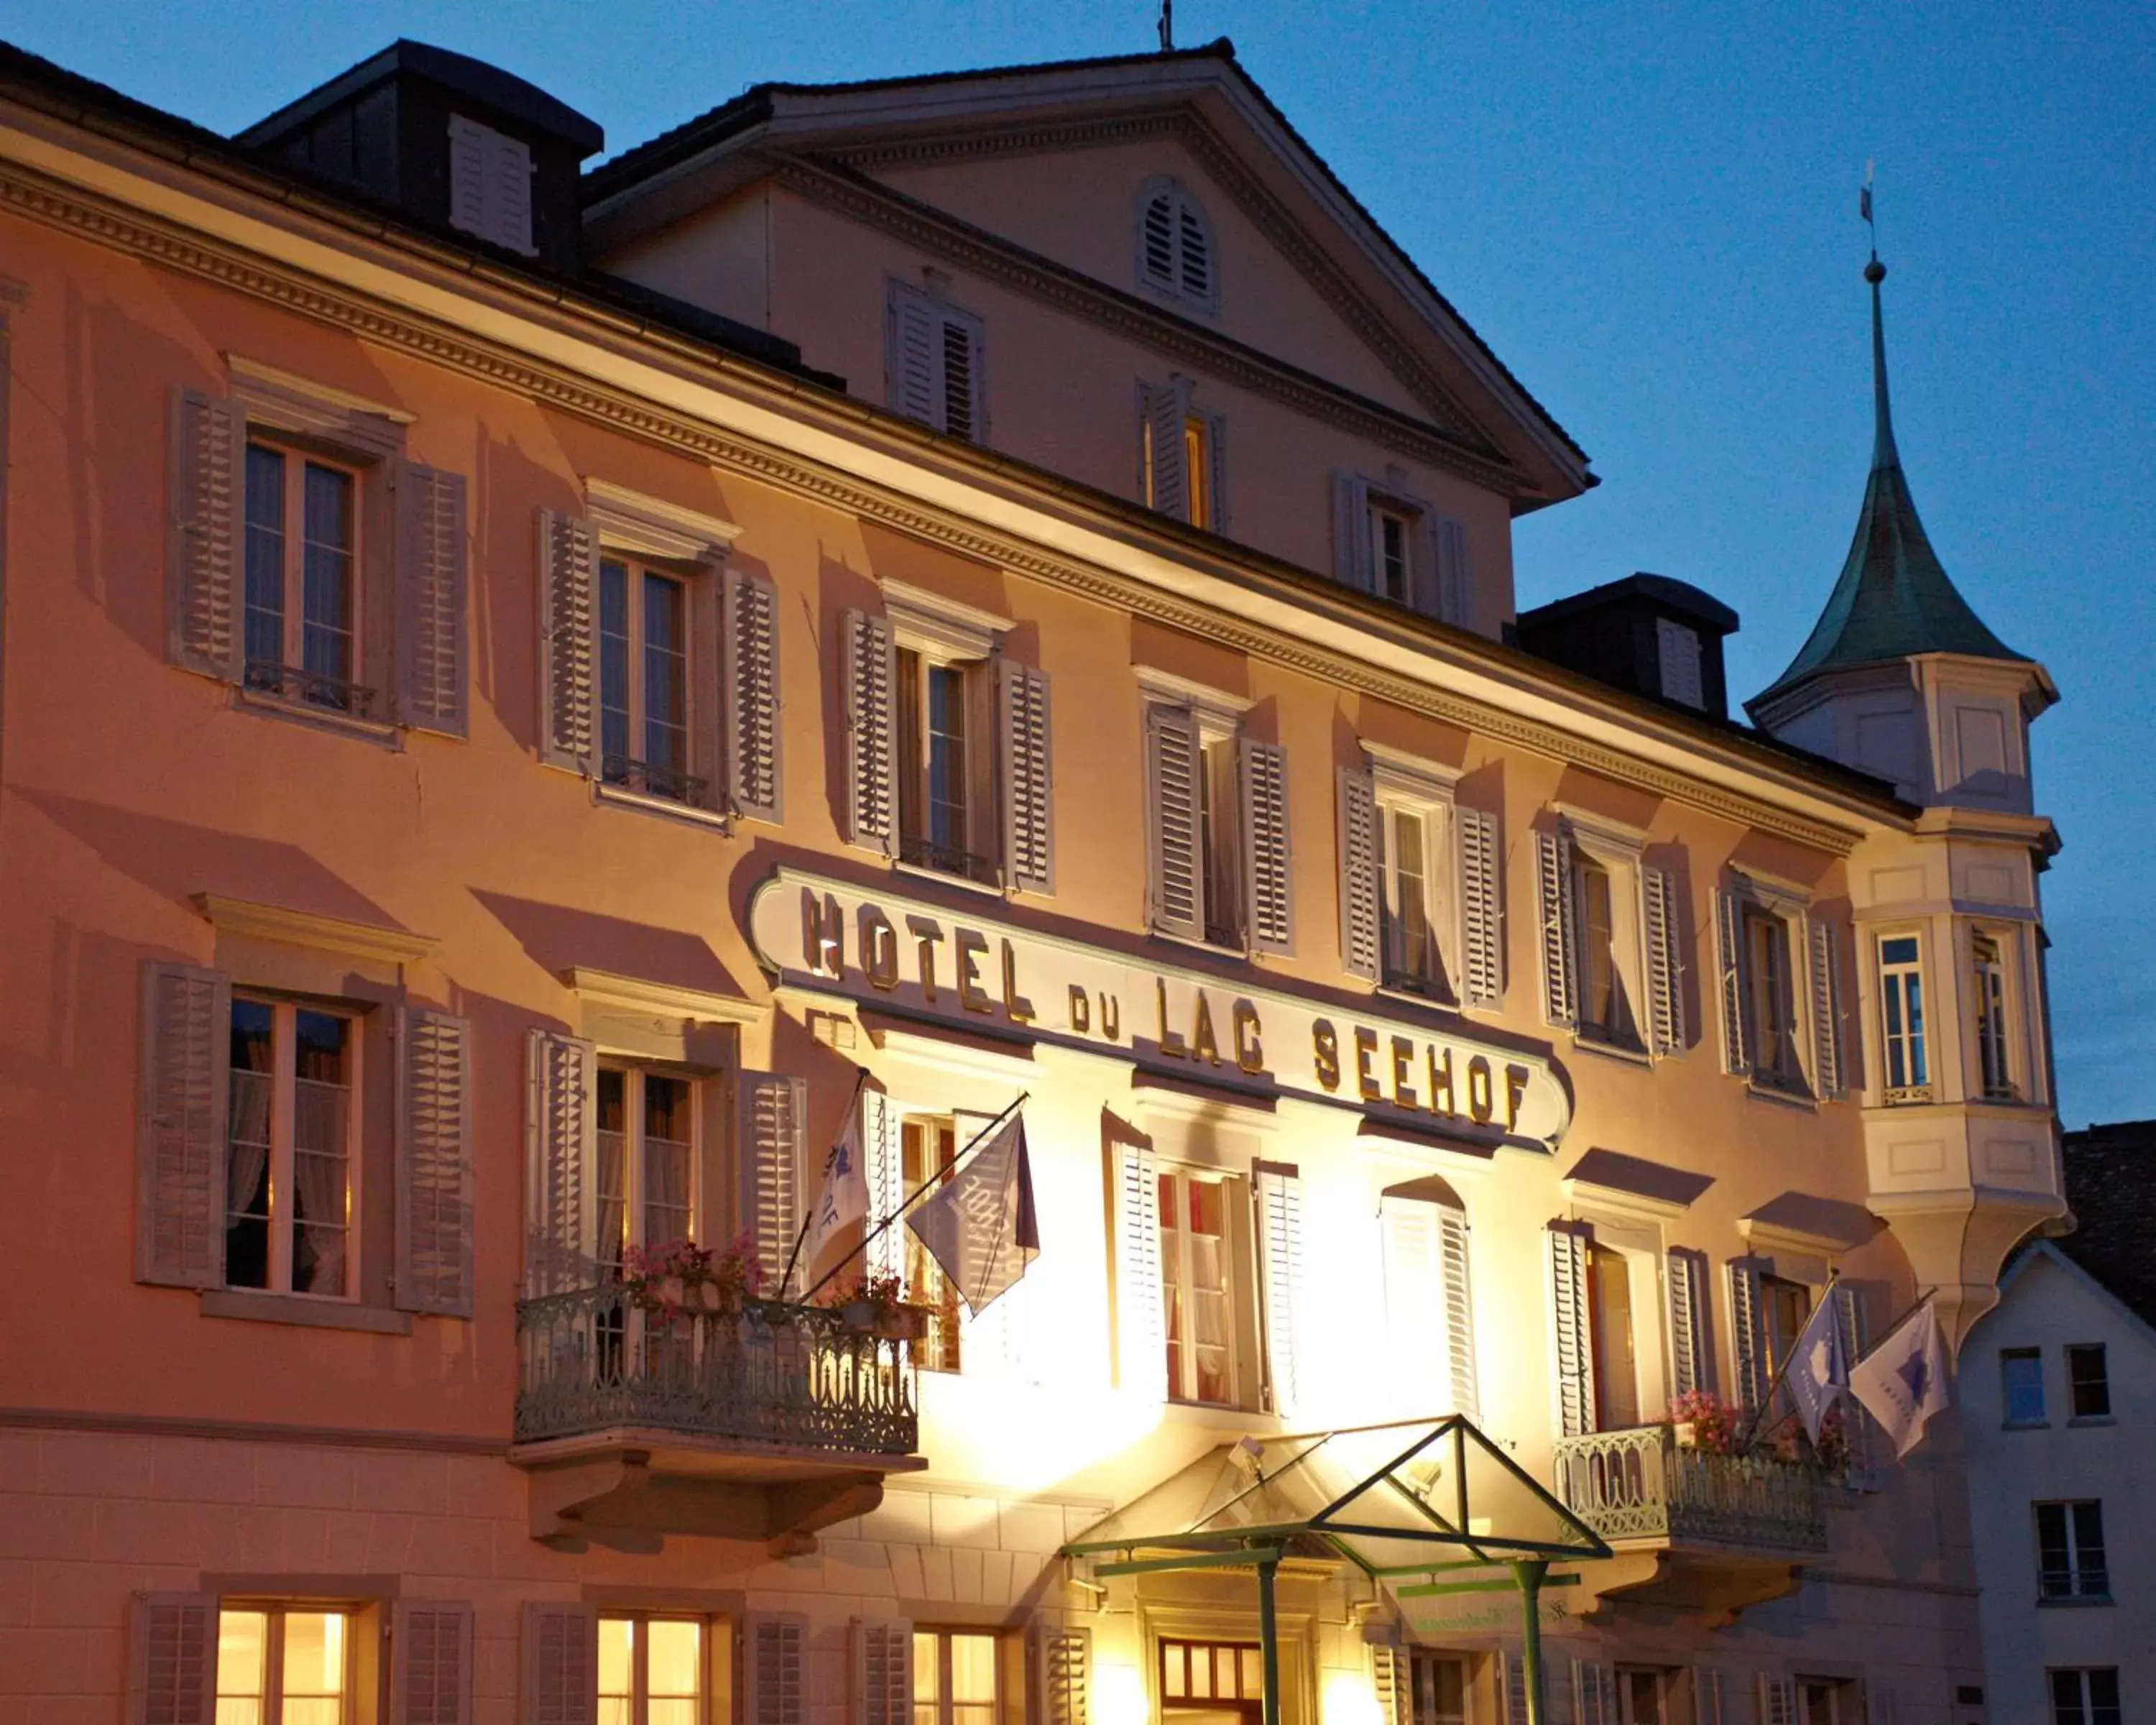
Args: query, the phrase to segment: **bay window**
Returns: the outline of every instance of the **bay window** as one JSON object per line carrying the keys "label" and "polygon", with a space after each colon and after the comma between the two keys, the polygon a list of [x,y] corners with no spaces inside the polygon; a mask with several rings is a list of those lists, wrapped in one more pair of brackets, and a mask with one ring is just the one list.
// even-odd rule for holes
{"label": "bay window", "polygon": [[224,1280],[229,1287],[342,1298],[352,1291],[351,1252],[358,1053],[357,1020],[344,1013],[288,1001],[239,996],[230,1003]]}
{"label": "bay window", "polygon": [[2020,1092],[2015,1080],[2008,1022],[2006,964],[2002,937],[1979,929],[1972,933],[1972,958],[1978,1070],[1982,1096],[1988,1100],[2018,1100]]}

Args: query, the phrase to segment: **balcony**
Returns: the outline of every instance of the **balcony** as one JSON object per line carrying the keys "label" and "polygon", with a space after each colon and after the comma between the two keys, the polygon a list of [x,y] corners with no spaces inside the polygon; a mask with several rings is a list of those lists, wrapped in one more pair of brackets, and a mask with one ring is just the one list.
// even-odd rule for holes
{"label": "balcony", "polygon": [[670,1532],[765,1539],[777,1549],[793,1549],[816,1528],[874,1507],[888,1473],[918,1470],[916,1383],[909,1343],[850,1328],[837,1312],[751,1299],[738,1313],[698,1313],[665,1322],[637,1308],[616,1284],[523,1301],[517,1308],[520,1372],[511,1460],[529,1471],[532,1537],[574,1549],[589,1541],[644,1549]]}

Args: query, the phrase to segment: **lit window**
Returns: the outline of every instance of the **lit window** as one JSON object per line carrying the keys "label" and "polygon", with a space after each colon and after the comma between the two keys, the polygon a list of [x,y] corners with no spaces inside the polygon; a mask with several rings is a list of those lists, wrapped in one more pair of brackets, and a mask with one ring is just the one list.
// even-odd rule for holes
{"label": "lit window", "polygon": [[2039,1600],[2109,1598],[2109,1585],[2100,1500],[2040,1502],[2035,1506],[2039,1556]]}
{"label": "lit window", "polygon": [[1385,984],[1450,1000],[1450,994],[1438,930],[1445,911],[1445,871],[1439,866],[1441,818],[1438,806],[1380,795],[1376,805],[1383,976]]}
{"label": "lit window", "polygon": [[351,1235],[357,1041],[355,1020],[341,1014],[281,1001],[238,997],[231,1006],[225,1254],[228,1286],[332,1297],[349,1293],[352,1279],[348,1248]]}
{"label": "lit window", "polygon": [[1922,984],[1917,937],[1908,935],[1882,937],[1879,942],[1883,1050],[1886,1065],[1886,1103],[1892,1104],[1930,1101]]}
{"label": "lit window", "polygon": [[1199,750],[1199,846],[1204,879],[1204,930],[1205,940],[1214,945],[1240,946],[1243,935],[1240,902],[1242,882],[1236,746],[1234,736],[1209,730],[1201,734]]}
{"label": "lit window", "polygon": [[1742,919],[1746,960],[1747,1005],[1753,1044],[1753,1072],[1757,1080],[1782,1089],[1802,1090],[1805,1083],[1798,1051],[1796,1009],[1790,954],[1792,930],[1785,919],[1766,910],[1747,906]]}
{"label": "lit window", "polygon": [[1262,1717],[1262,1650],[1257,1643],[1213,1643],[1163,1639],[1159,1645],[1160,1692],[1164,1712],[1207,1714],[1207,1725],[1219,1725],[1226,1718],[1239,1718],[1245,1725],[1252,1725]]}
{"label": "lit window", "polygon": [[1371,509],[1372,588],[1378,595],[1404,605],[1414,603],[1413,544],[1415,523],[1405,511],[1383,503],[1373,503]]}
{"label": "lit window", "polygon": [[1627,901],[1607,863],[1574,847],[1572,887],[1577,908],[1580,968],[1580,1034],[1589,1038],[1626,1048],[1637,1048],[1639,1038],[1628,973],[1630,920],[1620,916],[1620,906]]}
{"label": "lit window", "polygon": [[1172,514],[1195,526],[1219,532],[1222,522],[1216,489],[1217,422],[1207,414],[1186,411],[1178,422],[1171,413],[1164,421],[1148,408],[1141,427],[1142,490],[1146,507]]}
{"label": "lit window", "polygon": [[2071,1393],[2071,1417],[2076,1420],[2108,1420],[2112,1413],[2105,1345],[2100,1343],[2071,1345],[2066,1350]]}
{"label": "lit window", "polygon": [[1639,1425],[1640,1416],[1635,1325],[1628,1259],[1623,1254],[1596,1242],[1589,1245],[1589,1322],[1594,1355],[1597,1430],[1620,1430]]}
{"label": "lit window", "polygon": [[[958,1373],[962,1368],[962,1317],[958,1292],[919,1237],[911,1228],[904,1229],[904,1287],[908,1301],[929,1311],[927,1333],[913,1350],[914,1363],[922,1369]],[[957,1144],[955,1122],[949,1118],[907,1117],[901,1130],[904,1190],[910,1194],[930,1183],[946,1183],[952,1177]]]}
{"label": "lit window", "polygon": [[992,1634],[916,1629],[912,1638],[913,1725],[995,1725],[998,1707],[998,1640]]}
{"label": "lit window", "polygon": [[624,561],[605,557],[600,564],[599,666],[602,775],[606,783],[675,801],[701,803],[707,787],[690,772],[690,684],[687,587],[682,580]]}
{"label": "lit window", "polygon": [[601,1266],[619,1271],[627,1247],[655,1248],[690,1238],[693,1231],[696,1128],[693,1084],[683,1076],[608,1066],[596,1074],[598,1225],[598,1240]]}
{"label": "lit window", "polygon": [[1812,1296],[1810,1288],[1800,1283],[1774,1276],[1761,1277],[1761,1294],[1768,1349],[1765,1377],[1769,1384],[1778,1378],[1793,1356],[1797,1341],[1811,1315]]}
{"label": "lit window", "polygon": [[2123,1717],[2118,1675],[2116,1668],[2053,1669],[2049,1674],[2052,1709],[2052,1725],[2122,1725]]}
{"label": "lit window", "polygon": [[341,1612],[264,1607],[220,1610],[215,1688],[217,1725],[344,1725],[349,1716],[352,1685],[351,1619]]}
{"label": "lit window", "polygon": [[703,1725],[706,1627],[700,1620],[636,1615],[602,1616],[598,1623],[598,1725]]}
{"label": "lit window", "polygon": [[370,710],[374,691],[357,685],[358,476],[349,470],[254,441],[246,451],[245,508],[244,680],[246,687],[292,701],[364,717]]}
{"label": "lit window", "polygon": [[2000,1358],[2005,1422],[2010,1425],[2035,1425],[2045,1424],[2046,1414],[2041,1350],[2034,1348],[2002,1349]]}
{"label": "lit window", "polygon": [[1979,931],[1973,937],[1977,1042],[1982,1093],[1987,1099],[2011,1100],[2019,1095],[2012,1075],[2007,1026],[2005,963],[1999,939]]}
{"label": "lit window", "polygon": [[1234,1291],[1230,1278],[1226,1189],[1221,1181],[1178,1171],[1158,1177],[1168,1398],[1173,1400],[1232,1406],[1235,1402]]}
{"label": "lit window", "polygon": [[985,826],[987,742],[980,710],[985,703],[986,665],[982,660],[942,660],[923,649],[902,644],[897,650],[897,772],[901,858],[908,864],[990,884],[995,878]]}

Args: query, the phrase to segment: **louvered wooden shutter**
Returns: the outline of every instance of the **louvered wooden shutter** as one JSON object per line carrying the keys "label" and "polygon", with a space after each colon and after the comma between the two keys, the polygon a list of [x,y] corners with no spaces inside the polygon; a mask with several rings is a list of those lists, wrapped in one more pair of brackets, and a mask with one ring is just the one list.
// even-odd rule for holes
{"label": "louvered wooden shutter", "polygon": [[177,387],[170,393],[168,421],[167,651],[173,663],[229,681],[239,680],[243,648],[239,584],[244,566],[245,418],[234,403]]}
{"label": "louvered wooden shutter", "polygon": [[[860,1096],[860,1132],[869,1211],[866,1224],[870,1230],[897,1214],[905,1197],[901,1116],[885,1092],[865,1085]],[[906,1231],[902,1224],[886,1228],[868,1242],[864,1253],[871,1274],[899,1275],[903,1270]]]}
{"label": "louvered wooden shutter", "polygon": [[1472,1421],[1480,1421],[1478,1373],[1474,1326],[1468,1226],[1464,1212],[1450,1204],[1435,1205],[1448,1352],[1451,1409]]}
{"label": "louvered wooden shutter", "polygon": [[1702,1665],[1695,1666],[1691,1674],[1694,1725],[1724,1725],[1724,1715],[1722,1675],[1718,1668]]}
{"label": "louvered wooden shutter", "polygon": [[1537,887],[1541,921],[1541,944],[1546,1022],[1557,1028],[1576,1030],[1578,1024],[1577,953],[1578,938],[1571,874],[1571,839],[1562,829],[1537,833]]}
{"label": "louvered wooden shutter", "polygon": [[752,1239],[762,1274],[762,1291],[767,1297],[786,1299],[799,1291],[799,1267],[787,1286],[780,1285],[798,1235],[804,1206],[803,1162],[806,1105],[805,1082],[798,1077],[745,1070],[737,1076],[738,1120],[736,1138],[741,1230]]}
{"label": "louvered wooden shutter", "polygon": [[1757,1260],[1735,1259],[1727,1265],[1735,1386],[1742,1406],[1755,1410],[1763,1405],[1768,1390],[1766,1317],[1762,1297],[1762,1273]]}
{"label": "louvered wooden shutter", "polygon": [[1048,674],[998,657],[995,672],[1002,788],[1004,865],[1009,884],[1022,890],[1048,893],[1054,891],[1050,706]]}
{"label": "louvered wooden shutter", "polygon": [[740,1718],[743,1725],[805,1725],[807,1712],[805,1666],[806,1619],[797,1614],[746,1613],[742,1625],[742,1688]]}
{"label": "louvered wooden shutter", "polygon": [[229,980],[219,972],[147,961],[142,967],[140,1103],[137,1158],[136,1279],[144,1282],[203,1288],[221,1286],[223,1281],[230,1022]]}
{"label": "louvered wooden shutter", "polygon": [[1362,591],[1369,591],[1373,584],[1368,483],[1349,473],[1336,473],[1333,485],[1334,573],[1340,583]]}
{"label": "louvered wooden shutter", "polygon": [[850,1649],[851,1696],[851,1725],[912,1725],[911,1623],[906,1620],[855,1618],[850,1625]]}
{"label": "louvered wooden shutter", "polygon": [[951,436],[977,444],[986,443],[984,344],[979,320],[949,307],[933,306],[932,311],[938,362],[937,428]]}
{"label": "louvered wooden shutter", "polygon": [[1507,1651],[1502,1654],[1501,1675],[1501,1698],[1506,1725],[1532,1725],[1532,1714],[1526,1677],[1523,1656],[1519,1652]]}
{"label": "louvered wooden shutter", "polygon": [[1446,614],[1441,580],[1440,519],[1426,509],[1414,516],[1410,540],[1409,587],[1413,609],[1429,617],[1443,619]]}
{"label": "louvered wooden shutter", "polygon": [[1400,1409],[1422,1417],[1448,1410],[1451,1393],[1449,1346],[1437,1332],[1445,1312],[1445,1292],[1437,1205],[1424,1200],[1388,1194],[1379,1198],[1379,1223],[1389,1356],[1388,1373],[1395,1383]]}
{"label": "louvered wooden shutter", "polygon": [[1298,1170],[1285,1165],[1259,1162],[1252,1166],[1258,1227],[1258,1255],[1272,1411],[1283,1414],[1296,1406],[1298,1392],[1297,1322],[1303,1253],[1301,1193]]}
{"label": "louvered wooden shutter", "polygon": [[1175,208],[1172,193],[1163,190],[1147,200],[1142,219],[1141,255],[1142,273],[1148,280],[1173,290],[1177,285],[1175,263],[1176,240]]}
{"label": "louvered wooden shutter", "polygon": [[1799,1725],[1796,1686],[1793,1678],[1762,1674],[1758,1678],[1759,1697],[1758,1717],[1760,1725]]}
{"label": "louvered wooden shutter", "polygon": [[1451,517],[1440,517],[1437,525],[1436,537],[1440,616],[1446,622],[1465,626],[1469,622],[1471,606],[1471,571],[1465,524]]}
{"label": "louvered wooden shutter", "polygon": [[1748,1076],[1751,1070],[1747,1045],[1743,987],[1741,905],[1735,895],[1725,890],[1716,892],[1717,964],[1726,1072]]}
{"label": "louvered wooden shutter", "polygon": [[1336,824],[1341,948],[1343,968],[1351,974],[1374,983],[1380,978],[1379,885],[1377,857],[1376,810],[1370,773],[1367,767],[1341,767],[1337,773]]}
{"label": "louvered wooden shutter", "polygon": [[1815,918],[1810,924],[1811,1006],[1815,1046],[1815,1086],[1821,1099],[1839,1097],[1843,1092],[1840,1024],[1841,1004],[1838,941],[1832,924]]}
{"label": "louvered wooden shutter", "polygon": [[588,775],[595,769],[596,689],[596,537],[590,522],[581,517],[542,509],[538,515],[540,664],[538,667],[540,757],[547,763]]}
{"label": "louvered wooden shutter", "polygon": [[1228,470],[1225,452],[1225,415],[1216,413],[1206,415],[1206,452],[1208,465],[1206,519],[1199,524],[1216,535],[1226,536],[1229,530]]}
{"label": "louvered wooden shutter", "polygon": [[1209,244],[1203,218],[1186,198],[1178,196],[1176,202],[1178,285],[1187,298],[1207,301],[1212,297],[1213,282]]}
{"label": "louvered wooden shutter", "polygon": [[774,824],[782,819],[782,737],[777,592],[767,575],[730,567],[721,572],[726,669],[723,696],[726,727],[725,758],[728,803],[733,814]]}
{"label": "louvered wooden shutter", "polygon": [[1180,521],[1188,519],[1188,484],[1186,471],[1183,423],[1188,409],[1188,385],[1178,377],[1158,386],[1141,386],[1142,434],[1149,440],[1151,491],[1147,501],[1153,511]]}
{"label": "louvered wooden shutter", "polygon": [[524,1604],[521,1623],[520,1725],[594,1725],[598,1712],[598,1615],[595,1608],[588,1604],[532,1601]]}
{"label": "louvered wooden shutter", "polygon": [[451,116],[449,125],[450,174],[450,225],[482,238],[486,235],[487,212],[486,205],[487,172],[485,129],[462,116]]}
{"label": "louvered wooden shutter", "polygon": [[1158,1399],[1166,1398],[1166,1373],[1157,1159],[1150,1147],[1127,1145],[1118,1147],[1115,1190],[1116,1300],[1120,1384]]}
{"label": "louvered wooden shutter", "polygon": [[214,1725],[218,1599],[210,1594],[141,1593],[131,1599],[126,1725]]}
{"label": "louvered wooden shutter", "polygon": [[395,1186],[396,1197],[395,1301],[400,1309],[467,1317],[473,1316],[473,1179],[470,1101],[470,1026],[466,1019],[430,1009],[408,1008],[399,1013]]}
{"label": "louvered wooden shutter", "polygon": [[1030,1725],[1088,1725],[1091,1637],[1089,1629],[1061,1627],[1038,1622],[1029,1636],[1029,1661],[1034,1692],[1034,1708]]}
{"label": "louvered wooden shutter", "polygon": [[533,167],[528,146],[521,141],[491,131],[485,140],[485,187],[486,223],[483,235],[498,245],[527,256],[533,255],[531,183]]}
{"label": "louvered wooden shutter", "polygon": [[1378,1704],[1379,1725],[1414,1725],[1410,1656],[1404,1648],[1388,1643],[1366,1643],[1373,1686]]}
{"label": "louvered wooden shutter", "polygon": [[887,856],[895,854],[897,832],[894,752],[896,677],[891,632],[887,619],[849,608],[844,617],[847,743],[847,839],[851,845]]}
{"label": "louvered wooden shutter", "polygon": [[939,372],[936,321],[930,302],[920,290],[894,281],[887,290],[887,402],[892,411],[925,424],[935,425]]}
{"label": "louvered wooden shutter", "polygon": [[398,1599],[393,1604],[390,1642],[391,1683],[388,1725],[473,1725],[474,1612],[468,1603]]}
{"label": "louvered wooden shutter", "polygon": [[1671,1057],[1682,1053],[1686,1037],[1681,983],[1681,924],[1673,876],[1666,870],[1648,866],[1640,871],[1646,933],[1650,1034],[1655,1055]]}
{"label": "louvered wooden shutter", "polygon": [[1573,1667],[1575,1725],[1620,1725],[1615,1700],[1614,1676],[1609,1667],[1601,1662],[1574,1658]]}
{"label": "louvered wooden shutter", "polygon": [[1555,1389],[1559,1437],[1583,1435],[1596,1429],[1596,1397],[1588,1288],[1591,1230],[1584,1224],[1554,1220],[1547,1230]]}
{"label": "louvered wooden shutter", "polygon": [[598,1221],[594,1048],[591,1042],[535,1028],[527,1039],[526,1289],[531,1297],[574,1291],[593,1285],[597,1275]]}
{"label": "louvered wooden shutter", "polygon": [[1199,824],[1201,762],[1194,721],[1188,709],[1156,703],[1147,708],[1146,780],[1150,894],[1149,919],[1155,931],[1195,939],[1204,935]]}
{"label": "louvered wooden shutter", "polygon": [[1703,1255],[1686,1248],[1671,1248],[1666,1255],[1666,1267],[1672,1345],[1671,1389],[1675,1396],[1713,1389],[1715,1378],[1709,1322],[1709,1298],[1707,1261]]}
{"label": "louvered wooden shutter", "polygon": [[1249,908],[1249,940],[1255,951],[1279,955],[1293,951],[1292,862],[1286,751],[1281,746],[1240,738],[1239,758],[1245,839],[1245,901]]}
{"label": "louvered wooden shutter", "polygon": [[396,629],[396,718],[403,725],[456,737],[467,735],[467,490],[465,475],[400,460],[394,465]]}
{"label": "louvered wooden shutter", "polygon": [[1493,812],[1455,806],[1454,820],[1460,923],[1460,992],[1463,1006],[1496,1009],[1502,1000],[1502,875],[1498,818]]}

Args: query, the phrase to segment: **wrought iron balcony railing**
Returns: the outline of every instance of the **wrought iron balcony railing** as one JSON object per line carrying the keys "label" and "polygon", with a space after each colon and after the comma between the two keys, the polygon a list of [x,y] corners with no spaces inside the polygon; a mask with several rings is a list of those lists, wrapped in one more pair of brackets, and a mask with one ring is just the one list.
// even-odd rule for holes
{"label": "wrought iron balcony railing", "polygon": [[643,794],[701,808],[706,806],[710,785],[706,778],[670,767],[609,753],[602,761],[602,778],[605,783]]}
{"label": "wrought iron balcony railing", "polygon": [[850,1329],[838,1312],[752,1298],[738,1313],[695,1313],[669,1322],[637,1308],[618,1284],[526,1300],[517,1307],[521,1375],[514,1437],[521,1445],[627,1427],[700,1440],[728,1440],[857,1454],[910,1455],[918,1445],[916,1373],[906,1342]]}
{"label": "wrought iron balcony railing", "polygon": [[1557,1494],[1583,1522],[1605,1539],[1662,1538],[1774,1551],[1824,1552],[1827,1545],[1822,1472],[1816,1467],[1758,1454],[1728,1455],[1677,1445],[1670,1427],[1656,1425],[1558,1440],[1553,1461]]}
{"label": "wrought iron balcony railing", "polygon": [[280,662],[249,658],[245,664],[244,675],[245,688],[283,701],[323,708],[362,720],[372,718],[376,691],[368,687]]}

